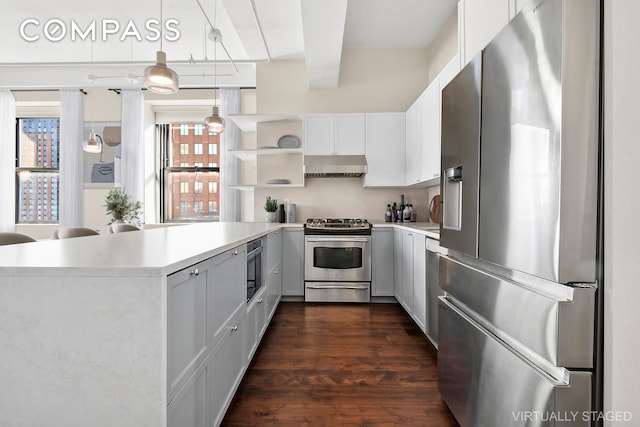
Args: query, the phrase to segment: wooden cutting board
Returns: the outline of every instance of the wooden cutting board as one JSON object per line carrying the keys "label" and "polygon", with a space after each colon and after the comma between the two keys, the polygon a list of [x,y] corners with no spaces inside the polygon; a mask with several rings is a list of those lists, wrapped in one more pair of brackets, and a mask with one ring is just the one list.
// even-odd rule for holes
{"label": "wooden cutting board", "polygon": [[441,199],[440,195],[435,195],[432,199],[429,205],[429,217],[431,222],[439,224],[441,221]]}

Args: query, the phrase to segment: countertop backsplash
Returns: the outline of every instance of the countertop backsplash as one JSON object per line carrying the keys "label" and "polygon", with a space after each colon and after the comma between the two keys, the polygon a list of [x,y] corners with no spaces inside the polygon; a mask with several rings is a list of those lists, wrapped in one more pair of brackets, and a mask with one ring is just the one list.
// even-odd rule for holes
{"label": "countertop backsplash", "polygon": [[326,217],[331,218],[364,218],[373,223],[383,222],[387,204],[400,203],[400,197],[403,193],[406,200],[411,203],[418,222],[429,222],[428,208],[431,198],[440,191],[439,186],[424,188],[370,188],[362,187],[362,178],[316,178],[306,180],[305,187],[297,188],[293,187],[285,188],[263,188],[255,189],[254,221],[264,221],[265,213],[263,208],[265,197],[270,196],[277,199],[279,204],[287,202],[296,204],[296,222],[303,222],[308,218]]}

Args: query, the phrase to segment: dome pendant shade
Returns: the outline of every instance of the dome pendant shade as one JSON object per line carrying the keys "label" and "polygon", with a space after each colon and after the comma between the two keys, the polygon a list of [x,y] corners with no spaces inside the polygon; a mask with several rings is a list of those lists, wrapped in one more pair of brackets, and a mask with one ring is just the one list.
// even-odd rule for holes
{"label": "dome pendant shade", "polygon": [[176,72],[166,66],[166,53],[162,51],[157,51],[156,60],[156,64],[145,68],[145,87],[151,92],[159,94],[173,94],[178,92],[178,76]]}
{"label": "dome pendant shade", "polygon": [[92,131],[89,135],[89,139],[83,142],[83,151],[90,153],[101,153],[102,149],[102,140],[99,141],[95,138],[101,138]]}
{"label": "dome pendant shade", "polygon": [[224,119],[221,118],[218,113],[218,107],[213,107],[213,111],[212,115],[205,118],[204,120],[209,132],[217,134],[224,132],[225,127]]}

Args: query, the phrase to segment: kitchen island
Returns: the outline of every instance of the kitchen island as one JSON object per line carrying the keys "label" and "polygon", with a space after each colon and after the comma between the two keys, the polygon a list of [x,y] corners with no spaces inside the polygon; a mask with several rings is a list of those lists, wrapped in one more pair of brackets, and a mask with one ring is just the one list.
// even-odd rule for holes
{"label": "kitchen island", "polygon": [[[0,354],[0,372],[4,386],[0,392],[0,425],[23,426],[174,426],[197,425],[199,416],[209,425],[219,424],[283,294],[282,277],[282,233],[278,234],[282,227],[303,228],[298,224],[232,223],[206,223],[62,240],[51,240],[0,247],[0,339],[4,346]],[[248,305],[246,301],[246,242],[265,235],[266,267],[265,286]],[[373,226],[415,232],[431,238],[438,237],[431,224],[414,223],[400,224],[384,223]],[[381,295],[394,296],[393,273],[388,257],[379,262],[379,267],[392,274],[384,280],[392,287]]]}
{"label": "kitchen island", "polygon": [[[211,388],[211,373],[216,373],[215,356],[221,361],[229,351],[220,348],[231,331],[237,330],[246,309],[246,282],[246,242],[280,228],[282,224],[244,223],[208,223],[62,240],[54,240],[0,247],[0,376],[3,380],[0,396],[0,425],[23,426],[154,426],[181,425],[182,402],[198,404],[200,397],[218,399],[220,408],[228,404],[229,396],[217,396]],[[218,325],[212,309],[222,304],[219,312],[229,313]],[[215,418],[214,410],[205,404],[200,415]],[[231,350],[243,349],[243,342],[236,339]],[[241,362],[239,379],[245,366],[242,356],[231,355]]]}

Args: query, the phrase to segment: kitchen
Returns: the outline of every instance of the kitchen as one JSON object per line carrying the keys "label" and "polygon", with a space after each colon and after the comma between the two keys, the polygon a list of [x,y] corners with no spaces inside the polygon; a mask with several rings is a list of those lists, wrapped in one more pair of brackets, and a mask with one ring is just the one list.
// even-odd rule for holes
{"label": "kitchen", "polygon": [[[637,59],[629,55],[633,48],[623,49],[629,33],[634,31],[633,19],[634,6],[625,7],[625,2],[605,3],[605,42],[611,36],[612,49],[605,49],[605,67],[613,61],[616,65],[605,77],[606,87],[611,87],[611,92],[605,91],[605,123],[611,123],[613,127],[605,130],[605,142],[615,137],[616,145],[605,145],[609,168],[605,167],[605,182],[609,176],[609,185],[605,203],[608,218],[605,228],[605,241],[609,243],[611,262],[605,264],[607,271],[605,275],[609,298],[605,300],[605,354],[613,355],[615,360],[605,364],[605,410],[634,410],[635,401],[632,376],[626,371],[618,371],[620,366],[630,366],[637,347],[637,338],[625,326],[629,319],[634,319],[632,297],[637,294],[631,278],[635,249],[632,245],[634,230],[627,225],[636,200],[627,196],[634,193],[630,176],[635,152],[632,143],[633,120],[625,120],[630,111],[637,111],[633,100],[626,100],[626,94],[634,88],[625,86],[625,82],[634,81],[625,74],[637,64]],[[270,64],[257,64],[256,112],[263,114],[346,113],[406,111],[422,90],[415,90],[416,84],[401,86],[408,78],[406,73],[428,69],[430,78],[438,74],[457,50],[457,16],[451,19],[451,24],[441,35],[439,49],[432,49],[429,60],[412,52],[388,52],[388,58],[405,74],[397,81],[390,82],[389,70],[372,71],[380,68],[378,56],[364,51],[344,49],[342,60],[341,89],[322,91],[308,90],[303,61],[275,61]],[[433,194],[411,188],[381,190],[379,197],[374,189],[363,189],[361,183],[347,178],[332,182],[328,180],[307,180],[303,188],[282,190],[256,189],[253,201],[254,218],[259,221],[264,212],[260,209],[265,196],[269,194],[281,200],[287,198],[299,204],[299,218],[326,216],[331,217],[353,216],[380,221],[387,203],[397,200],[402,193],[421,207],[419,220],[426,219],[427,202]],[[304,212],[303,207],[312,205],[303,197],[313,197],[307,187],[326,195],[326,210]],[[339,186],[342,199],[338,199],[335,203],[329,194],[334,186]],[[351,199],[363,201],[352,206],[347,215],[341,209]],[[102,209],[97,207],[98,214],[87,217],[99,219]],[[107,93],[102,98],[108,100],[117,96]],[[369,202],[368,192],[373,194],[374,203]],[[627,102],[623,108],[618,102]],[[106,221],[97,221],[101,227]]]}

